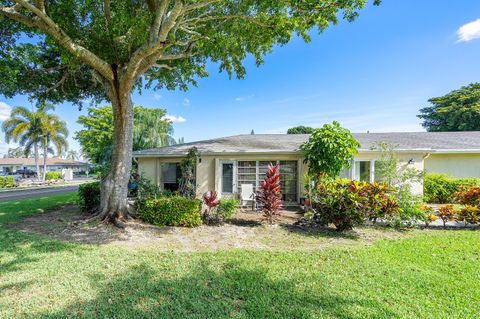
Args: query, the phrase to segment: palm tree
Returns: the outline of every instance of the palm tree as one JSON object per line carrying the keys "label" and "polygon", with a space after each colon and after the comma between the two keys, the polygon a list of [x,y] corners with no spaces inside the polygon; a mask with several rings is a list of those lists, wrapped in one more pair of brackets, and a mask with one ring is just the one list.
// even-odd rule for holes
{"label": "palm tree", "polygon": [[172,136],[173,134],[173,130],[172,123],[164,118],[165,114],[165,111],[160,109],[153,109],[137,106],[134,111],[133,146],[133,151],[160,147],[175,144],[175,141]]}
{"label": "palm tree", "polygon": [[34,155],[37,172],[37,176],[39,179],[39,144],[41,143],[42,135],[42,112],[38,111],[31,111],[26,108],[21,106],[17,106],[12,110],[10,118],[3,122],[2,129],[5,134],[5,140],[8,144],[11,141],[18,142],[24,149],[25,155],[28,157],[33,148]]}
{"label": "palm tree", "polygon": [[66,159],[71,159],[69,160],[75,161],[79,159],[79,155],[77,151],[72,149],[70,151],[69,149],[66,155]]}
{"label": "palm tree", "polygon": [[[43,148],[43,152],[44,160],[43,166],[42,181],[45,182],[45,178],[46,174],[48,153],[54,154],[54,149],[56,150],[58,156],[68,149],[68,141],[67,143],[68,131],[67,126],[65,121],[60,120],[58,116],[44,112],[42,116],[42,135],[41,144]],[[51,148],[50,144],[53,144],[54,148]]]}

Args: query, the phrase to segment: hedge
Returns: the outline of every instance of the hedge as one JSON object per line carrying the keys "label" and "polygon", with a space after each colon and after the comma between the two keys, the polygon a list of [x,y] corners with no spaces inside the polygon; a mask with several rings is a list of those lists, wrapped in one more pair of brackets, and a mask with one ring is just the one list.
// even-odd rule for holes
{"label": "hedge", "polygon": [[450,203],[454,202],[455,193],[461,190],[462,186],[471,186],[480,185],[480,178],[453,178],[447,174],[427,173],[424,179],[424,201],[428,203]]}
{"label": "hedge", "polygon": [[197,199],[193,199],[177,196],[171,197],[163,197],[155,199],[153,198],[137,201],[137,213],[145,222],[160,226],[179,226],[192,227],[202,225],[201,212],[201,208],[202,202]]}
{"label": "hedge", "polygon": [[90,183],[80,184],[78,192],[79,198],[78,203],[82,211],[87,212],[94,212],[99,208],[100,204],[100,182],[92,182]]}
{"label": "hedge", "polygon": [[58,180],[63,178],[63,176],[61,172],[56,172],[52,171],[54,172],[46,172],[45,179],[46,180]]}
{"label": "hedge", "polygon": [[0,176],[0,188],[11,188],[16,186],[16,183],[14,177],[10,176]]}

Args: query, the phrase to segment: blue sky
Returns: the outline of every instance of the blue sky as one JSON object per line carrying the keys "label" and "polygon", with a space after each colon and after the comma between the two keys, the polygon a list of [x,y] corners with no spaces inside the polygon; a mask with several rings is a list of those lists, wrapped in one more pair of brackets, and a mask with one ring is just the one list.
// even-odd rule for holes
{"label": "blue sky", "polygon": [[[359,18],[353,23],[342,22],[319,35],[313,32],[313,41],[307,44],[297,38],[285,46],[277,48],[265,58],[265,64],[257,68],[251,59],[246,61],[247,74],[244,80],[230,80],[226,74],[219,74],[217,65],[209,65],[210,77],[199,80],[199,88],[191,88],[188,92],[143,90],[142,95],[134,94],[134,102],[139,105],[166,108],[174,120],[175,138],[183,137],[188,141],[247,133],[254,129],[256,133],[283,133],[290,127],[298,125],[318,126],[336,120],[354,132],[423,131],[417,116],[419,108],[428,105],[428,98],[442,95],[469,83],[480,81],[480,19],[480,0],[451,1],[447,0],[384,0],[380,7],[370,6],[362,11]],[[73,106],[65,104],[57,107],[58,115],[68,122],[71,133],[81,128],[75,121],[81,113]],[[9,100],[0,96],[0,120],[8,115],[8,106],[29,105],[27,98],[22,95]],[[78,143],[70,138],[71,148],[78,149]],[[8,146],[0,141],[0,153],[4,152]]]}

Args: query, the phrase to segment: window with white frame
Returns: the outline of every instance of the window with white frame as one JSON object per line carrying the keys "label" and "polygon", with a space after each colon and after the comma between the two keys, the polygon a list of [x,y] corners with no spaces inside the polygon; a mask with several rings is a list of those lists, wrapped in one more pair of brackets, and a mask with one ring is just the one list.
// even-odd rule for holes
{"label": "window with white frame", "polygon": [[242,184],[252,184],[257,192],[260,188],[260,182],[264,180],[266,172],[270,163],[280,165],[282,200],[289,202],[293,202],[297,201],[298,173],[298,165],[297,161],[237,161],[237,190],[240,194]]}

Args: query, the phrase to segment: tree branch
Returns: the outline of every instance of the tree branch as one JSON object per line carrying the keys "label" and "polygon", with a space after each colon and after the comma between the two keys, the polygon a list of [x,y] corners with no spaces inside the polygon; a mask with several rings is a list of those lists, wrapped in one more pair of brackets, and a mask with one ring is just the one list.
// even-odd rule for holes
{"label": "tree branch", "polygon": [[5,7],[0,9],[3,14],[30,27],[36,27],[48,35],[52,36],[63,48],[86,64],[95,69],[105,77],[106,79],[113,80],[113,73],[109,64],[84,47],[77,44],[49,17],[40,9],[24,0],[13,0],[18,4],[35,15],[35,19],[16,13],[20,16],[7,15]]}
{"label": "tree branch", "polygon": [[187,12],[194,10],[203,8],[207,6],[215,3],[221,1],[219,0],[202,0],[204,1],[199,1],[190,5],[186,6],[184,11]]}
{"label": "tree branch", "polygon": [[0,16],[3,16],[20,23],[32,28],[36,27],[35,26],[35,21],[31,18],[18,13],[15,7],[0,7]]}
{"label": "tree branch", "polygon": [[[126,87],[123,89],[133,86],[134,82],[140,77],[143,72],[139,71],[140,65],[148,65],[147,70],[156,60],[151,61],[150,57],[159,55],[165,48],[165,43],[170,32],[172,30],[183,11],[183,0],[176,0],[173,9],[167,14],[168,18],[164,20],[156,38],[156,42],[152,43],[148,43],[136,50],[126,68],[125,75],[127,81],[122,82]],[[169,1],[164,1],[162,4],[168,7]],[[145,66],[140,69],[144,70]]]}

